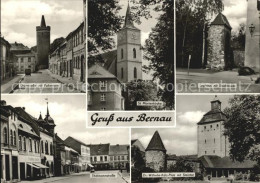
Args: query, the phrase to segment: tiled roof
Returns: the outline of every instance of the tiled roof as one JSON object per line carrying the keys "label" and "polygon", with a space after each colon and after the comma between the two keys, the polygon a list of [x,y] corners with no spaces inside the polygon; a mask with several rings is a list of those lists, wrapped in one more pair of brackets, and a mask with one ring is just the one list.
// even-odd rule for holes
{"label": "tiled roof", "polygon": [[245,160],[244,162],[232,161],[233,160],[229,158],[231,157],[223,157],[223,158],[216,156],[203,156],[198,159],[200,159],[202,163],[205,168],[234,168],[232,169],[239,168],[245,168],[243,169],[249,168],[253,168],[253,167],[256,163],[256,162],[249,160]]}
{"label": "tiled roof", "polygon": [[227,16],[225,16],[221,13],[220,12],[211,24],[212,25],[224,25],[228,27],[229,29],[233,29],[232,28],[229,23],[226,17]]}
{"label": "tiled roof", "polygon": [[31,50],[29,48],[21,43],[14,42],[16,43],[11,43],[11,50]]}
{"label": "tiled roof", "polygon": [[212,110],[206,113],[203,117],[198,124],[201,125],[199,124],[203,124],[210,123],[220,121],[225,121],[227,119],[225,114],[219,109],[214,109],[216,110]]}
{"label": "tiled roof", "polygon": [[158,132],[159,131],[156,131],[153,136],[151,140],[146,149],[146,151],[153,150],[165,151],[166,153],[166,150],[163,143],[161,138]]}
{"label": "tiled roof", "polygon": [[75,141],[82,145],[87,146],[88,146],[88,145],[81,141],[70,136],[66,138],[65,141],[66,142],[74,142],[72,141],[76,142]]}
{"label": "tiled roof", "polygon": [[90,152],[91,156],[102,155],[109,155],[109,148],[110,144],[96,144],[92,145],[93,144],[87,146],[90,147]]}
{"label": "tiled roof", "polygon": [[98,64],[96,64],[92,66],[88,69],[88,78],[91,78],[89,79],[94,78],[115,78],[116,80],[116,76],[111,73],[104,68]]}
{"label": "tiled roof", "polygon": [[129,145],[111,145],[109,151],[109,155],[127,155],[128,153],[128,151]]}

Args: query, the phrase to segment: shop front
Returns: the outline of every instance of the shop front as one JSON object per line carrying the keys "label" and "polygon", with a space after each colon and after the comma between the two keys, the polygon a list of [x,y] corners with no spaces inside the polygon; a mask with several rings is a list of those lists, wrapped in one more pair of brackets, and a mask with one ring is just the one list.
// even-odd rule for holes
{"label": "shop front", "polygon": [[46,178],[45,171],[48,167],[42,164],[41,165],[41,160],[40,156],[25,155],[21,155],[19,156],[19,160],[20,174],[21,180],[34,180],[39,179]]}

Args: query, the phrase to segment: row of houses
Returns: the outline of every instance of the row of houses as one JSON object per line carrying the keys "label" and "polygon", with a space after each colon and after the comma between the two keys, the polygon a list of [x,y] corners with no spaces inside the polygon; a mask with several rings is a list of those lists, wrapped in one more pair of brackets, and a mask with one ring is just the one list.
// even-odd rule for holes
{"label": "row of houses", "polygon": [[61,176],[84,171],[88,171],[93,168],[97,170],[112,169],[120,170],[125,169],[129,170],[129,145],[92,144],[86,144],[72,137],[68,137],[64,140],[61,139],[57,133],[55,133],[55,123],[49,112],[48,103],[45,117],[40,113],[38,118],[33,117],[33,115],[29,114],[24,107],[15,107],[8,105],[3,99],[0,104],[1,136],[1,180],[7,181],[32,180],[45,178],[55,176]]}
{"label": "row of houses", "polygon": [[36,71],[36,53],[21,43],[17,43],[17,42],[13,43],[9,43],[4,37],[0,37],[1,43],[0,45],[1,49],[1,58],[0,56],[1,62],[1,81],[3,81],[13,77],[17,74],[24,74],[26,69],[30,69],[32,73]]}
{"label": "row of houses", "polygon": [[49,56],[49,68],[52,73],[65,77],[70,77],[76,81],[85,82],[86,64],[85,57],[86,59],[86,37],[85,33],[84,22],[82,22],[79,26],[78,28],[73,31],[64,39],[61,42],[57,47]]}

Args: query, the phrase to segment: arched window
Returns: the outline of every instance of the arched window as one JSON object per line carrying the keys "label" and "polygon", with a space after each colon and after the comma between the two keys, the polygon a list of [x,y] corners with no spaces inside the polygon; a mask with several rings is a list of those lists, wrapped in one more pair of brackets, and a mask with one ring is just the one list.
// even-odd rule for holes
{"label": "arched window", "polygon": [[13,143],[16,147],[16,132],[14,130],[13,135]]}
{"label": "arched window", "polygon": [[7,128],[5,126],[4,131],[3,135],[4,133],[4,143],[7,144],[8,142]]}
{"label": "arched window", "polygon": [[125,58],[124,57],[123,49],[121,49],[121,59]]}
{"label": "arched window", "polygon": [[49,152],[48,146],[48,142],[46,140],[45,145],[45,154],[48,154]]}
{"label": "arched window", "polygon": [[134,47],[133,52],[133,58],[136,58],[136,49]]}
{"label": "arched window", "polygon": [[32,139],[29,139],[29,151],[32,152],[33,151],[32,148]]}
{"label": "arched window", "polygon": [[121,69],[121,77],[123,80],[124,76],[124,71],[122,67]]}
{"label": "arched window", "polygon": [[23,141],[24,144],[24,151],[26,151],[26,137],[23,138],[24,142]]}
{"label": "arched window", "polygon": [[10,140],[12,146],[13,144],[13,132],[14,131],[10,130]]}
{"label": "arched window", "polygon": [[44,148],[43,141],[41,141],[41,152],[44,153]]}
{"label": "arched window", "polygon": [[137,79],[137,70],[135,66],[134,69],[134,79]]}

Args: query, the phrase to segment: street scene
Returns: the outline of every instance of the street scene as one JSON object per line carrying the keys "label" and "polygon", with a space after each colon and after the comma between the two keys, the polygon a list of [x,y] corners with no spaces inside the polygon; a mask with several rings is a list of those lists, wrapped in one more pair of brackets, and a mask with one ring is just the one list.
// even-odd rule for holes
{"label": "street scene", "polygon": [[[1,182],[15,182],[19,181],[24,182],[51,182],[55,181],[59,182],[81,182],[86,179],[92,182],[108,182],[109,179],[113,182],[130,182],[130,177],[129,173],[130,169],[129,162],[129,129],[112,129],[108,131],[107,129],[86,129],[86,116],[85,112],[86,100],[85,96],[80,95],[74,96],[59,95],[51,96],[44,96],[40,95],[32,96],[26,95],[22,97],[15,95],[3,95],[0,108],[1,112],[1,134],[3,134],[3,138],[1,138]],[[115,135],[123,137],[115,139]]]}
{"label": "street scene", "polygon": [[[61,3],[57,1],[35,2],[35,4],[25,0],[26,1],[2,1],[1,13],[2,13],[1,21],[3,22],[1,32],[1,61],[1,89],[2,93],[85,93],[86,91],[86,29],[86,0],[77,0],[72,3],[65,2]],[[31,11],[31,19],[27,21],[27,12]],[[8,12],[12,5],[13,13],[11,16]],[[20,11],[20,6],[23,6],[24,11]],[[45,9],[41,8],[44,5]]]}
{"label": "street scene", "polygon": [[[195,2],[181,0],[176,2],[176,78],[177,92],[182,93],[258,93],[260,90],[260,79],[259,28],[259,5],[259,1],[228,0],[212,1],[204,1],[203,5],[200,4],[201,1]],[[198,11],[202,8],[202,12]]]}

